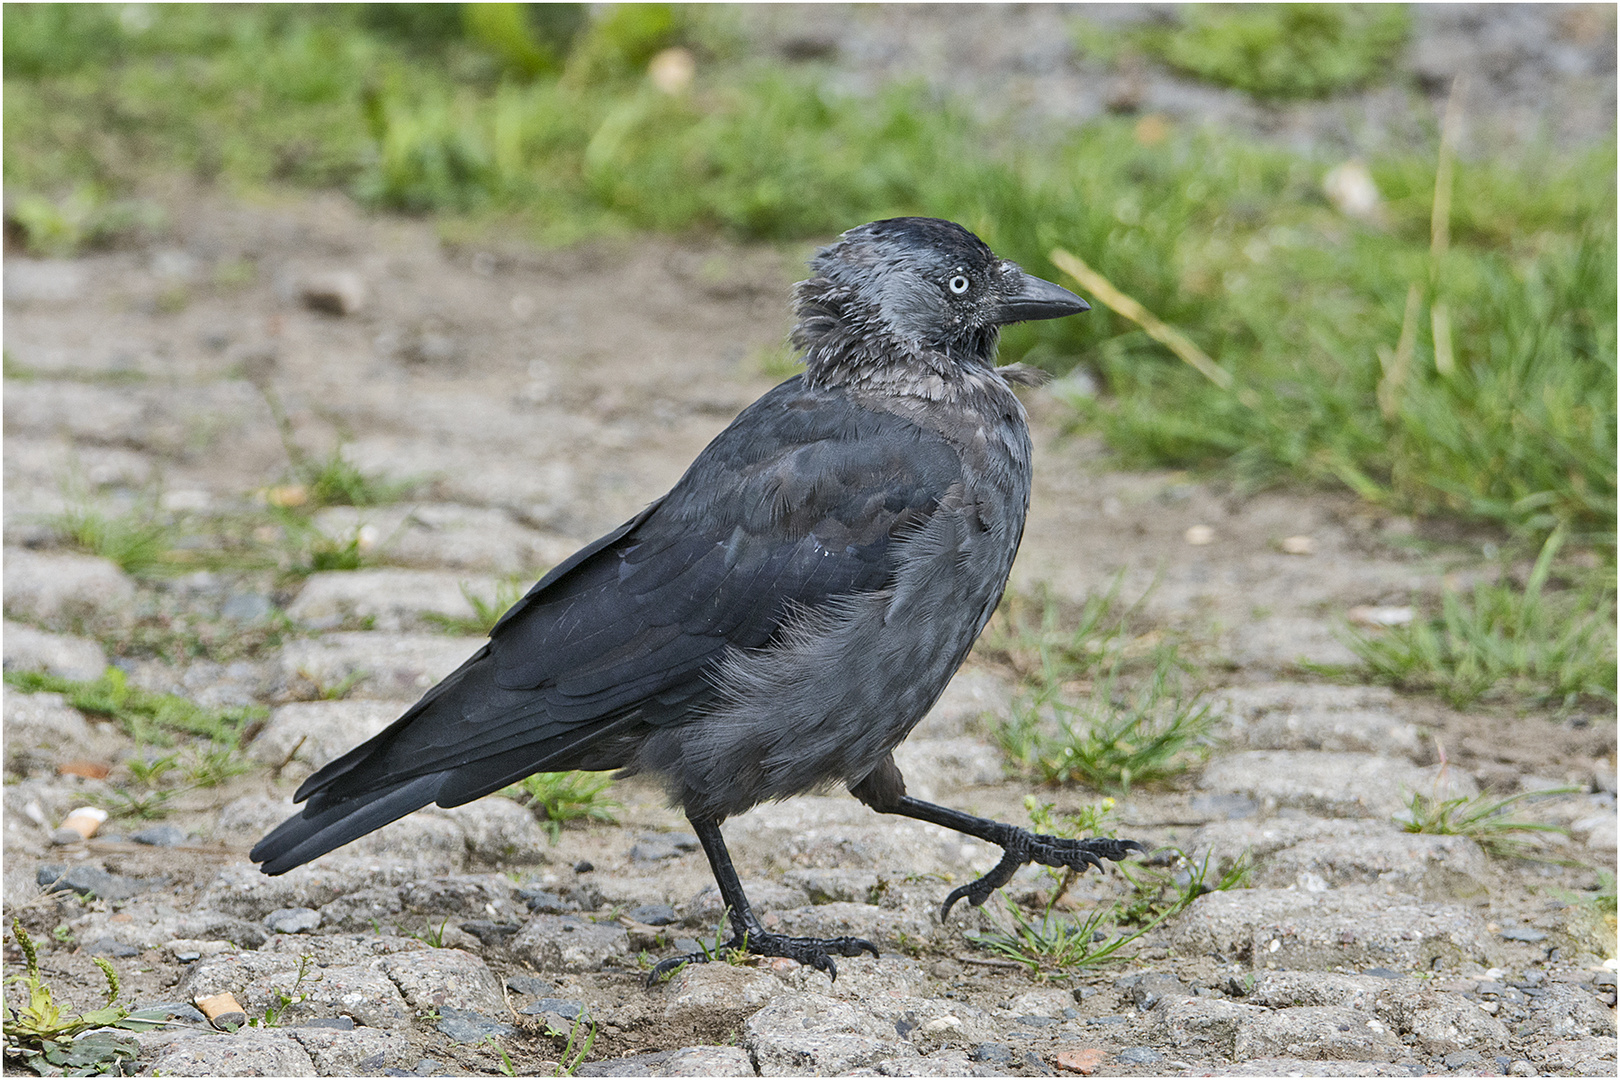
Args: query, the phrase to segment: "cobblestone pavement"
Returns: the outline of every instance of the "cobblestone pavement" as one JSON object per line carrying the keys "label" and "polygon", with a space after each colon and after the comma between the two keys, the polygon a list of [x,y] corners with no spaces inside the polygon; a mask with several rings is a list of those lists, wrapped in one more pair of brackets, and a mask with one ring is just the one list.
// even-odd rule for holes
{"label": "cobblestone pavement", "polygon": [[[1467,535],[1380,514],[1344,497],[1227,491],[1178,474],[1114,472],[1099,445],[1063,434],[1064,407],[1042,390],[1027,394],[1037,438],[1037,493],[1013,587],[1078,602],[1116,580],[1148,624],[1182,636],[1210,678],[1219,739],[1206,765],[1167,789],[1134,790],[1115,808],[1122,833],[1228,866],[1246,850],[1254,866],[1246,889],[1206,894],[1115,967],[1035,979],[971,945],[1002,914],[936,910],[945,890],[994,863],[995,850],[919,823],[881,820],[844,795],[762,806],[725,826],[740,871],[767,924],[791,933],[869,936],[885,956],[842,960],[837,982],[787,961],[690,967],[658,991],[643,990],[643,963],[713,934],[720,911],[708,870],[682,818],[637,780],[614,785],[620,822],[547,829],[519,803],[496,796],[453,811],[426,810],[280,879],[263,878],[244,857],[309,772],[381,726],[476,647],[473,604],[536,574],[664,491],[707,440],[774,380],[764,372],[787,327],[786,295],[808,251],[639,238],[558,252],[441,243],[429,223],[363,218],[336,196],[247,201],[180,187],[157,193],[173,224],[153,245],[65,261],[5,259],[5,669],[92,680],[114,659],[133,685],[215,706],[267,706],[239,755],[251,768],[215,787],[184,787],[154,820],[117,813],[87,842],[57,828],[77,806],[115,801],[151,750],[54,693],[5,692],[4,905],[39,941],[44,978],[77,1009],[100,1004],[99,955],[115,965],[132,1005],[166,1007],[174,1023],[140,1035],[140,1071],[170,1075],[553,1073],[573,1031],[597,1033],[578,1075],[1479,1075],[1615,1075],[1615,928],[1575,897],[1615,864],[1615,742],[1611,718],[1449,710],[1430,699],[1316,678],[1302,665],[1352,662],[1336,631],[1352,608],[1406,605],[1481,565]],[[1011,671],[976,656],[897,756],[918,794],[1021,823],[1028,786],[1007,780],[990,729],[1019,692]],[[1443,34],[1490,59],[1504,109],[1528,108],[1530,70],[1597,79],[1613,129],[1613,32],[1595,62],[1574,7],[1563,30],[1502,36],[1519,9],[1472,24],[1451,9],[1424,9],[1421,60],[1445,83]],[[1410,792],[1508,793],[1572,787],[1520,808],[1569,832],[1549,840],[1561,862],[1504,862],[1464,837],[1403,834],[1389,819]],[[208,569],[135,575],[70,547],[64,519],[81,523],[155,522]],[[901,31],[927,9],[867,14],[863,54],[836,24],[769,29],[787,42],[830,37],[849,78],[901,77],[924,51]],[[289,450],[414,483],[409,495],[378,507],[301,510]],[[990,50],[983,77],[1077,78],[1039,50]],[[258,1024],[228,1035],[205,1026],[193,1000],[227,990]],[[1118,895],[1118,878],[1084,877],[1072,892],[1083,911]],[[1144,107],[1178,109],[1174,80],[1148,86]],[[1284,116],[1330,138],[1340,115]],[[1071,789],[1041,793],[1065,809],[1099,796]],[[929,47],[975,32],[970,11]],[[1045,879],[1027,870],[1010,890],[1025,895]],[[318,560],[362,568],[291,573]]]}

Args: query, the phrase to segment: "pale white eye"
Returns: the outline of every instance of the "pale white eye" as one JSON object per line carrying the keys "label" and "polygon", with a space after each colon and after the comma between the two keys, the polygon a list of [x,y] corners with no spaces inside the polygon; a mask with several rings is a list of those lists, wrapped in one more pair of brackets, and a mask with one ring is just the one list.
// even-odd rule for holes
{"label": "pale white eye", "polygon": [[952,277],[948,283],[948,287],[953,294],[960,295],[965,293],[970,288],[970,280],[964,275],[960,274]]}

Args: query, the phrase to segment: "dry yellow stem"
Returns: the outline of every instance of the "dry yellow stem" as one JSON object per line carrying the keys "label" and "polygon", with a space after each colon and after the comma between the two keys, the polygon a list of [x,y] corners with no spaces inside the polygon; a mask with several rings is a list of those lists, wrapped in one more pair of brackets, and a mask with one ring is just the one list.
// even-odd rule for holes
{"label": "dry yellow stem", "polygon": [[1232,377],[1182,333],[1160,319],[1131,297],[1120,291],[1105,277],[1093,269],[1077,256],[1063,249],[1054,249],[1049,256],[1053,264],[1072,277],[1098,300],[1112,310],[1141,326],[1145,333],[1165,346],[1223,390],[1232,387]]}

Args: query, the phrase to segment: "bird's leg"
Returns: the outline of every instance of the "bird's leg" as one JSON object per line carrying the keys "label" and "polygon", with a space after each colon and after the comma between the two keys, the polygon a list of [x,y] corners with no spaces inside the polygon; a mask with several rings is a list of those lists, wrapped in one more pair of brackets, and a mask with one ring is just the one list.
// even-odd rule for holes
{"label": "bird's leg", "polygon": [[[758,955],[789,958],[824,971],[835,981],[838,971],[831,955],[856,956],[866,951],[877,957],[878,949],[866,939],[847,937],[825,939],[787,936],[766,931],[752,910],[733,866],[716,819],[690,821],[708,858],[731,922],[733,937],[716,950],[719,954],[735,950]],[[704,963],[714,957],[706,950],[662,960],[649,974],[647,984],[652,987],[665,976],[686,963]]]}
{"label": "bird's leg", "polygon": [[1005,854],[994,868],[977,880],[954,890],[945,899],[941,912],[942,923],[956,902],[965,898],[975,907],[982,905],[995,890],[1007,884],[1021,865],[1032,862],[1047,866],[1068,868],[1083,872],[1089,865],[1102,869],[1102,859],[1120,861],[1132,851],[1147,851],[1146,847],[1137,841],[1102,838],[1072,839],[1032,833],[1028,830],[922,801],[902,794],[875,802],[866,799],[865,784],[851,790],[855,795],[882,812],[899,814],[946,827],[1000,846]]}

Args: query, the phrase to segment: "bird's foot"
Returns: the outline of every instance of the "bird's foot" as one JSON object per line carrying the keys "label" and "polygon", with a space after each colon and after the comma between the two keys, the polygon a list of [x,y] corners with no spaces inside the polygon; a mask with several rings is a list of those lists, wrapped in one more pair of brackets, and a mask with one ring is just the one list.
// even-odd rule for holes
{"label": "bird's foot", "polygon": [[879,950],[868,940],[853,937],[823,938],[793,937],[765,932],[751,932],[739,937],[735,936],[712,953],[707,950],[666,959],[657,964],[648,975],[647,986],[652,987],[687,963],[705,963],[737,952],[770,957],[785,957],[825,972],[835,981],[838,972],[831,955],[851,957],[868,952],[874,957],[879,957]]}
{"label": "bird's foot", "polygon": [[999,842],[1006,853],[996,867],[979,879],[952,891],[944,902],[940,916],[943,923],[956,901],[966,898],[973,907],[981,906],[994,891],[1006,885],[1021,866],[1032,862],[1047,866],[1073,869],[1082,873],[1089,865],[1103,869],[1102,860],[1121,861],[1132,851],[1147,851],[1146,847],[1138,841],[1103,838],[1071,839],[1032,833],[1024,829],[1008,826],[1008,836]]}

